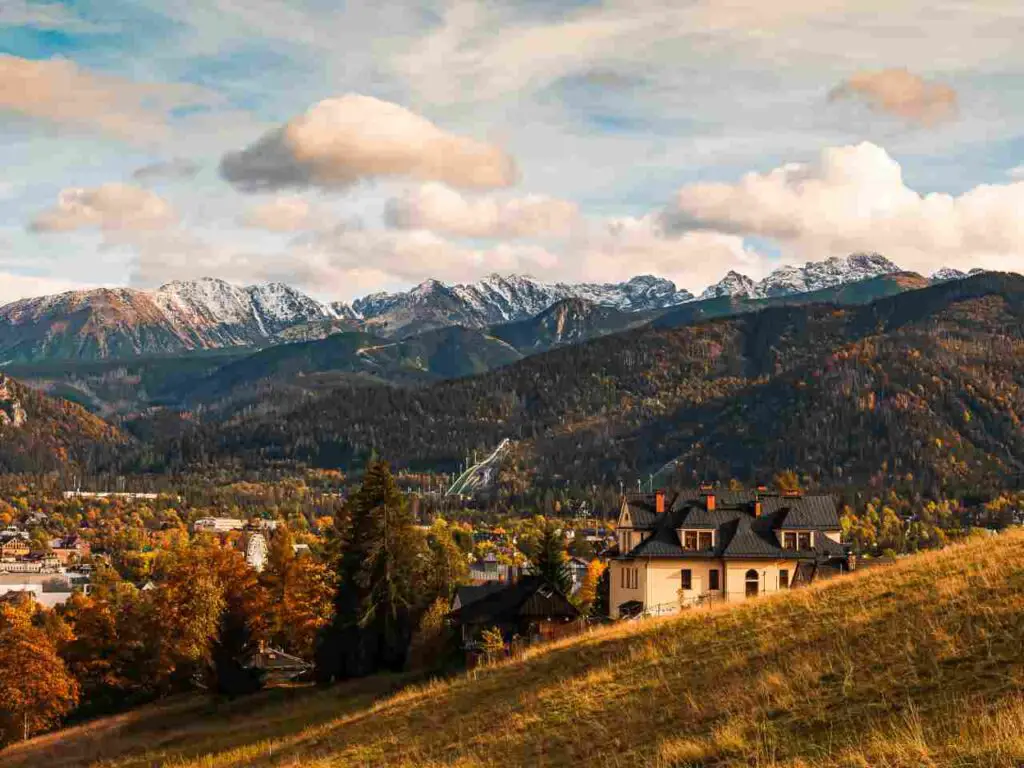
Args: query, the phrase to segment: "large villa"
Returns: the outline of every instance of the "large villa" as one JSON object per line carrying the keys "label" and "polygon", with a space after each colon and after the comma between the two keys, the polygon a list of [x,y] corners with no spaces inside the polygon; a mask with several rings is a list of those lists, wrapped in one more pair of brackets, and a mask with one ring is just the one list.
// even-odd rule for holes
{"label": "large villa", "polygon": [[699,491],[664,492],[624,498],[617,525],[618,553],[610,565],[610,614],[614,618],[635,613],[662,614],[675,613],[685,607],[716,601],[740,601],[807,583],[818,577],[847,569],[848,551],[841,543],[838,498],[826,495],[804,495],[798,492],[732,491],[702,487]]}

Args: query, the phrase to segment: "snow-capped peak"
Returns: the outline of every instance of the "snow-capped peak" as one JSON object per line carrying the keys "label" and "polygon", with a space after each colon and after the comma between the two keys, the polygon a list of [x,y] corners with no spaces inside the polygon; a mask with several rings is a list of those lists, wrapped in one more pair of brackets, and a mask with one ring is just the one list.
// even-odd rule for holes
{"label": "snow-capped peak", "polygon": [[934,282],[945,282],[967,278],[967,273],[957,269],[946,267],[944,267],[939,269],[932,274],[930,279]]}
{"label": "snow-capped peak", "polygon": [[817,262],[807,262],[803,266],[785,265],[776,269],[761,281],[755,282],[737,272],[730,272],[720,282],[708,287],[701,295],[702,299],[729,295],[750,298],[764,298],[810,292],[902,271],[898,266],[880,254],[874,253],[856,253],[842,257],[833,257]]}
{"label": "snow-capped peak", "polygon": [[704,300],[728,296],[742,298],[755,298],[758,294],[758,286],[751,278],[735,271],[730,270],[723,279],[707,288],[700,294],[699,299]]}

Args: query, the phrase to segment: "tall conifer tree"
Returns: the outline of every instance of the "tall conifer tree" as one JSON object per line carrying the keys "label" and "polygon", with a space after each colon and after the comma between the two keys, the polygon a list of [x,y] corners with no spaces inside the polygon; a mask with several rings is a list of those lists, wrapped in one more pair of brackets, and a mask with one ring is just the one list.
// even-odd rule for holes
{"label": "tall conifer tree", "polygon": [[361,487],[352,497],[348,506],[349,524],[342,538],[342,551],[338,566],[338,583],[333,621],[322,635],[317,654],[317,677],[321,683],[367,675],[382,670],[400,671],[404,666],[410,637],[423,601],[418,589],[427,560],[424,536],[414,527],[412,517],[385,462],[375,461],[368,466]]}
{"label": "tall conifer tree", "polygon": [[544,528],[538,544],[538,548],[532,562],[534,572],[543,577],[565,595],[569,595],[572,587],[572,580],[568,565],[568,557],[565,545],[564,537],[554,524],[548,523]]}

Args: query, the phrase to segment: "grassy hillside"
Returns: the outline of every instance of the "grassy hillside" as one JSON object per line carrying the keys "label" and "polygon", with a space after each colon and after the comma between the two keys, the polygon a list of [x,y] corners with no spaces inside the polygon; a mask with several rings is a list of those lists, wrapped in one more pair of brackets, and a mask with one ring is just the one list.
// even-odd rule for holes
{"label": "grassy hillside", "polygon": [[388,695],[380,692],[395,681],[380,679],[324,691],[274,691],[222,706],[190,698],[42,738],[0,754],[0,766],[105,766],[109,768],[173,765],[182,767],[399,765],[406,766],[700,766],[753,765],[765,767],[1012,766],[1024,762],[1024,531],[987,538],[745,605],[671,619],[621,625],[543,649],[520,661]]}

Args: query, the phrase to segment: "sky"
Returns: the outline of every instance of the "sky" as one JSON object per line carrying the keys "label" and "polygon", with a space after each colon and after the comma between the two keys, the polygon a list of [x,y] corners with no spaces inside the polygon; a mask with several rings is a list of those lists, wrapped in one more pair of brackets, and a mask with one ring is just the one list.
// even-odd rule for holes
{"label": "sky", "polygon": [[696,292],[733,269],[757,279],[779,266],[863,251],[881,252],[904,268],[928,274],[941,267],[1024,270],[1024,21],[1024,5],[1017,0],[574,0],[349,2],[334,0],[0,0],[0,301],[99,285],[145,288],[209,275],[240,284],[281,280],[321,299],[348,300],[373,291],[406,289],[428,278],[464,283],[492,273],[527,274],[550,281],[617,281],[652,273]]}

